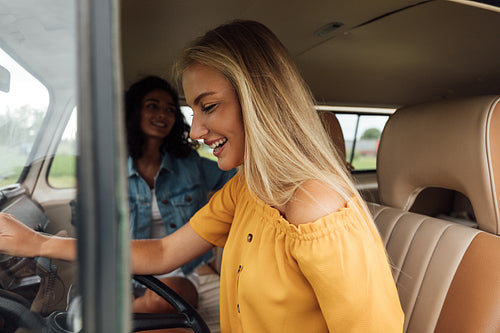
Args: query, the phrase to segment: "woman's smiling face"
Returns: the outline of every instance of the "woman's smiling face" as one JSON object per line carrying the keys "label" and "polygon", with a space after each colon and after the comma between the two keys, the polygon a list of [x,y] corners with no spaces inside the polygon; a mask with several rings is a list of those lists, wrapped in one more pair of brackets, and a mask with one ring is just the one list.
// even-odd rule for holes
{"label": "woman's smiling face", "polygon": [[176,110],[174,101],[172,97],[167,91],[157,89],[159,90],[154,90],[145,95],[142,101],[141,110],[141,130],[148,138],[152,138],[162,140],[170,133],[175,123],[175,110]]}
{"label": "woman's smiling face", "polygon": [[245,136],[241,108],[237,95],[230,81],[219,71],[209,66],[194,63],[184,71],[182,80],[183,88],[187,102],[193,111],[193,120],[190,135],[192,139],[201,140],[206,144],[214,149],[214,154],[218,159],[219,168],[223,170],[229,170],[243,164],[245,140]]}

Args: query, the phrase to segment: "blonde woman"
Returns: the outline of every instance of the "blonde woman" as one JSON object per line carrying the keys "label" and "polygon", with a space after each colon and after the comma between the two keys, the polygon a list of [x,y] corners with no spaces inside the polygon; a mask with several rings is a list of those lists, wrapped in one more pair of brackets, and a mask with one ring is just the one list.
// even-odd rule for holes
{"label": "blonde woman", "polygon": [[[210,31],[186,49],[176,67],[177,76],[181,80],[186,100],[193,110],[192,139],[200,139],[213,148],[220,168],[225,171],[241,165],[239,173],[214,195],[208,204],[194,215],[189,223],[171,235],[159,240],[132,241],[133,272],[140,274],[159,274],[171,271],[216,246],[224,247],[221,277],[221,331],[230,332],[401,332],[403,328],[403,315],[383,245],[367,210],[328,137],[313,106],[313,99],[285,48],[271,31],[260,23],[249,21],[235,21]],[[50,238],[32,232],[9,216],[1,216],[0,250],[27,256],[39,255],[74,260],[75,250],[66,256],[57,250],[67,242],[75,249],[73,240]],[[33,250],[19,244],[27,237],[32,237]],[[24,237],[7,238],[22,233]]]}

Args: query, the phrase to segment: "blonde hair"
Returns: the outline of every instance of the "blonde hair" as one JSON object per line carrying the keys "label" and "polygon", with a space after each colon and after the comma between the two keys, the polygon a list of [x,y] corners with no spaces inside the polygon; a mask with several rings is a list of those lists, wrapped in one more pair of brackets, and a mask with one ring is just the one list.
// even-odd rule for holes
{"label": "blonde hair", "polygon": [[174,69],[175,75],[179,81],[184,70],[194,63],[202,64],[217,69],[231,82],[238,96],[242,110],[245,134],[245,148],[243,169],[248,186],[260,199],[272,206],[283,206],[289,201],[299,186],[307,180],[317,179],[329,184],[347,200],[351,200],[352,196],[356,196],[364,211],[368,212],[345,168],[345,161],[341,161],[335,148],[329,139],[315,109],[312,96],[285,47],[267,27],[257,22],[237,20],[220,26],[208,32],[185,49]]}

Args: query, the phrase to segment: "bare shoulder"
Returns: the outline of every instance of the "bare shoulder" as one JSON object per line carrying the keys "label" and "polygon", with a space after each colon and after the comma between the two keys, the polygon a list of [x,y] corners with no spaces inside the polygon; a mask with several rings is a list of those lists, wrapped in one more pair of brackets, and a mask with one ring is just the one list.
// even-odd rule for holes
{"label": "bare shoulder", "polygon": [[313,222],[322,217],[337,211],[346,206],[346,200],[334,189],[330,186],[318,180],[309,180],[305,182],[297,189],[292,198],[287,204],[285,210],[286,219],[291,223],[296,225]]}

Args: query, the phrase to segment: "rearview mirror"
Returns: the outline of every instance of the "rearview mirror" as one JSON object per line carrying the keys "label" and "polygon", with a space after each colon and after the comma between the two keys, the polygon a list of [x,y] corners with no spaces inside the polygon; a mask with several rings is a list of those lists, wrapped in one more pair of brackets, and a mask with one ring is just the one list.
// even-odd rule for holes
{"label": "rearview mirror", "polygon": [[9,70],[0,65],[0,91],[5,92],[9,92],[10,88],[10,74]]}

